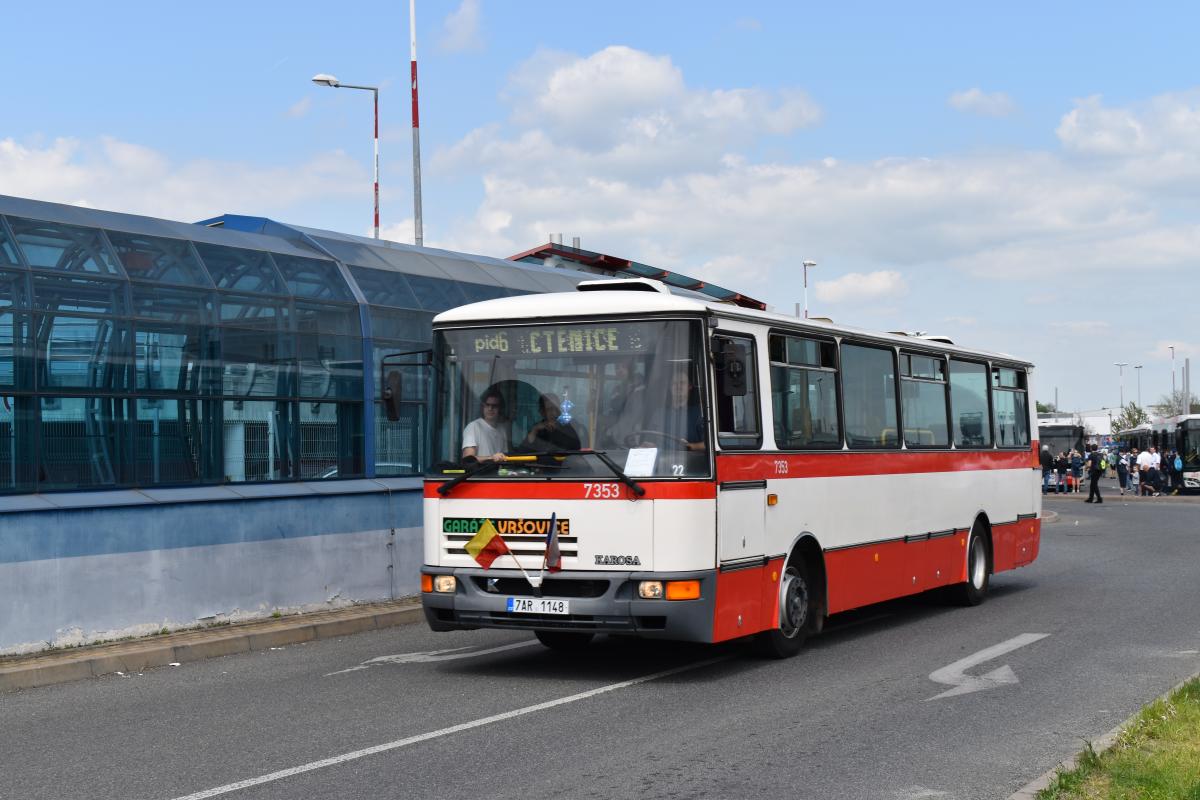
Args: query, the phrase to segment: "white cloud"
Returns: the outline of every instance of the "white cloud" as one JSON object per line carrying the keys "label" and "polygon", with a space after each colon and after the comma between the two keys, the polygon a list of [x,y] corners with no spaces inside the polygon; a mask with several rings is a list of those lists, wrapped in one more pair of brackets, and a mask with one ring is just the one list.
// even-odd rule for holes
{"label": "white cloud", "polygon": [[829,303],[842,303],[876,299],[904,294],[908,289],[900,272],[892,270],[883,270],[864,274],[852,272],[831,281],[817,281],[815,291],[818,300]]}
{"label": "white cloud", "polygon": [[452,52],[476,51],[485,48],[480,29],[481,10],[479,0],[463,0],[458,8],[446,17],[443,23],[443,35],[438,45],[445,51]]}
{"label": "white cloud", "polygon": [[750,17],[742,17],[735,20],[735,25],[738,29],[756,32],[762,30],[762,24],[760,20]]}
{"label": "white cloud", "polygon": [[176,163],[152,148],[107,137],[97,140],[59,138],[48,144],[22,144],[11,138],[0,139],[0,186],[6,194],[189,221],[224,212],[235,212],[277,215],[298,204],[311,200],[358,195],[368,180],[363,167],[340,151],[316,156],[304,163],[267,168],[247,164],[201,160]]}
{"label": "white cloud", "polygon": [[1076,107],[1064,116],[1057,130],[1058,137],[1067,148],[1084,153],[1103,155],[1128,155],[1144,150],[1147,145],[1145,132],[1141,123],[1131,111],[1126,109],[1110,109],[1103,107],[1099,95],[1076,101]]}
{"label": "white cloud", "polygon": [[312,104],[312,97],[306,96],[289,107],[285,114],[289,118],[299,118],[305,116],[311,108]]}
{"label": "white cloud", "polygon": [[507,127],[497,123],[477,129],[453,146],[436,153],[433,165],[441,170],[484,170],[490,174],[518,176],[533,162],[552,164],[562,180],[583,175],[602,175],[643,183],[721,159],[732,149],[752,144],[764,135],[787,136],[820,120],[820,110],[801,90],[790,88],[774,91],[752,88],[704,90],[686,87],[680,70],[667,58],[620,46],[611,46],[583,59],[543,50],[514,72],[503,97],[514,109]]}
{"label": "white cloud", "polygon": [[948,100],[949,105],[959,111],[985,116],[998,117],[1008,116],[1015,111],[1016,107],[1010,96],[1003,92],[984,93],[978,86],[970,89],[953,93]]}
{"label": "white cloud", "polygon": [[[1174,354],[1177,367],[1182,369],[1184,359],[1188,358],[1193,359],[1193,367],[1200,366],[1196,361],[1200,356],[1200,342],[1189,342],[1178,340],[1158,340],[1149,353],[1150,357],[1170,363],[1171,357],[1171,346],[1175,348]],[[1199,386],[1196,391],[1200,391]]]}
{"label": "white cloud", "polygon": [[951,324],[966,326],[972,326],[978,324],[978,318],[971,316],[948,316],[942,319],[943,321]]}

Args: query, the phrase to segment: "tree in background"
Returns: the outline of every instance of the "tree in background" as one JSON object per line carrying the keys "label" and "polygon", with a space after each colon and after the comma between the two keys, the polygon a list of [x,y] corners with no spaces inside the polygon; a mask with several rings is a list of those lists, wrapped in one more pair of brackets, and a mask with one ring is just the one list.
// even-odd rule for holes
{"label": "tree in background", "polygon": [[[1153,403],[1150,408],[1156,416],[1169,417],[1180,414],[1185,396],[1181,388],[1173,392],[1163,395],[1157,403]],[[1190,405],[1190,409],[1185,413],[1200,413],[1200,399],[1193,394]]]}
{"label": "tree in background", "polygon": [[1113,419],[1112,424],[1113,433],[1129,430],[1136,427],[1141,424],[1149,422],[1150,418],[1146,411],[1133,402],[1130,402],[1122,409],[1121,414]]}
{"label": "tree in background", "polygon": [[1037,413],[1053,413],[1057,412],[1056,406],[1052,403],[1045,403],[1038,401],[1036,403],[1036,409]]}

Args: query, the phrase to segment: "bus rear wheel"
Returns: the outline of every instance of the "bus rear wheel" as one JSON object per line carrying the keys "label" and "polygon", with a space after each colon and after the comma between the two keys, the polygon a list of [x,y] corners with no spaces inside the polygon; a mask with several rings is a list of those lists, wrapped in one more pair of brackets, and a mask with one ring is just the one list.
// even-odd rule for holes
{"label": "bus rear wheel", "polygon": [[983,526],[978,520],[972,528],[967,546],[967,580],[954,587],[953,597],[958,604],[966,606],[976,606],[983,602],[989,586],[990,569],[986,536]]}
{"label": "bus rear wheel", "polygon": [[575,652],[587,648],[595,634],[566,631],[535,631],[535,636],[541,644],[550,649],[562,652]]}
{"label": "bus rear wheel", "polygon": [[808,572],[803,562],[795,562],[787,567],[781,577],[778,627],[758,634],[755,643],[756,650],[766,657],[780,659],[789,658],[799,653],[808,635],[813,629],[814,606]]}

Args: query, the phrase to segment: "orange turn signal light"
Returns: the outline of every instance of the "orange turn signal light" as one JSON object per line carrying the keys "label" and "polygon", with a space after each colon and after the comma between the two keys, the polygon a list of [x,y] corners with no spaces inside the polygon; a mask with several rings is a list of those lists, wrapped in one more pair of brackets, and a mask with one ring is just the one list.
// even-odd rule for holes
{"label": "orange turn signal light", "polygon": [[421,577],[421,591],[424,593],[429,593],[433,592],[433,576],[424,573]]}
{"label": "orange turn signal light", "polygon": [[773,493],[767,495],[767,506],[773,506],[777,505],[778,501],[778,495]]}
{"label": "orange turn signal light", "polygon": [[686,581],[670,581],[665,584],[665,595],[667,600],[691,600],[700,598],[700,581],[696,580],[688,580]]}

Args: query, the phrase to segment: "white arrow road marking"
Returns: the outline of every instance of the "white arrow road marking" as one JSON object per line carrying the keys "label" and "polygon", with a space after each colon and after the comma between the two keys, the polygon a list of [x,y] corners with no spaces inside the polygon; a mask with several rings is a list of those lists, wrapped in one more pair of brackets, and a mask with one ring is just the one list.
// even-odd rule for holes
{"label": "white arrow road marking", "polygon": [[386,663],[393,664],[425,663],[456,660],[468,658],[530,646],[538,644],[536,640],[518,642],[491,648],[475,650],[468,647],[464,647],[440,650],[380,656],[363,662],[357,666],[342,670],[328,673],[324,677],[352,672],[366,669],[373,665]]}
{"label": "white arrow road marking", "polygon": [[1018,683],[1019,679],[1008,665],[1003,665],[981,676],[965,675],[966,670],[1033,643],[1049,636],[1049,634],[1033,633],[1026,633],[978,652],[935,671],[929,675],[930,680],[954,687],[925,701],[929,701]]}

